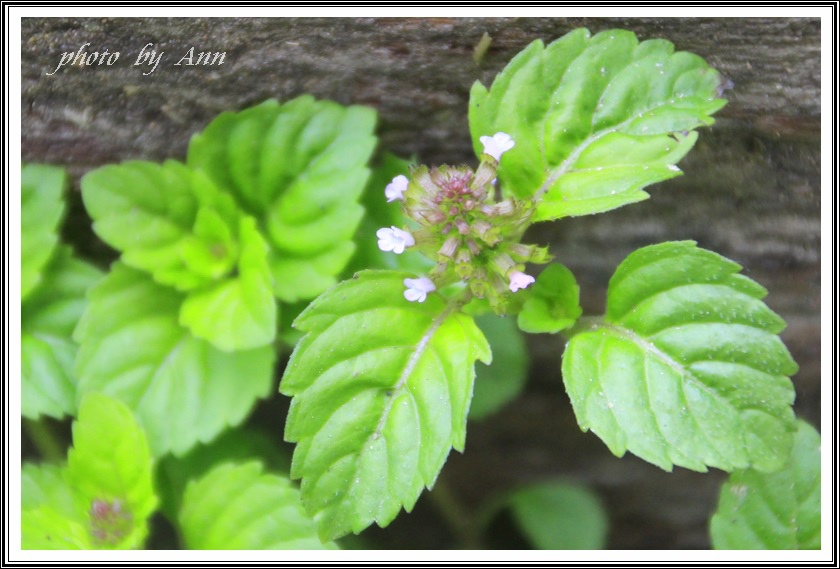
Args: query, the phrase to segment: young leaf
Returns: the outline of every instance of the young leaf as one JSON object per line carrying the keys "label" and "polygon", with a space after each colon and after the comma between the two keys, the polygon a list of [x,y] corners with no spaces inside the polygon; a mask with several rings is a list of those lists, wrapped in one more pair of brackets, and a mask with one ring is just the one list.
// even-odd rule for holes
{"label": "young leaf", "polygon": [[142,545],[148,532],[147,521],[158,503],[152,484],[152,462],[143,431],[139,428],[130,410],[121,403],[101,394],[91,394],[84,399],[80,407],[79,416],[73,427],[74,447],[69,451],[68,466],[24,465],[22,476],[22,548],[27,549],[132,549]]}
{"label": "young leaf", "polygon": [[85,397],[80,406],[78,419],[73,426],[73,445],[68,454],[67,479],[74,491],[89,510],[89,522],[92,541],[97,546],[112,548],[136,548],[142,545],[148,532],[147,519],[155,510],[157,502],[152,483],[152,462],[144,432],[137,424],[131,411],[123,404],[103,394],[93,393]]}
{"label": "young leaf", "polygon": [[522,488],[511,495],[508,500],[514,520],[535,548],[547,550],[586,550],[603,549],[606,542],[608,523],[606,514],[596,494],[584,487],[566,483],[554,482],[540,484]]}
{"label": "young leaf", "polygon": [[693,241],[663,243],[638,250],[623,261],[609,282],[606,317],[586,330],[577,332],[568,343],[563,361],[563,377],[581,429],[592,429],[618,457],[627,450],[668,471],[674,464],[702,472],[708,465],[729,471],[750,466],[765,472],[781,468],[790,450],[795,423],[791,406],[795,394],[789,377],[799,369],[777,335],[786,323],[761,301],[767,290],[739,273],[740,266],[712,252],[698,248]]}
{"label": "young leaf", "polygon": [[476,377],[473,397],[469,411],[469,419],[480,420],[494,413],[518,396],[524,386],[527,377],[528,357],[524,339],[512,319],[496,316],[495,314],[487,313],[476,318],[476,323],[489,342],[493,353],[493,366],[481,365],[476,367]]}
{"label": "young leaf", "polygon": [[102,276],[99,270],[88,264],[73,258],[70,248],[60,247],[56,258],[47,268],[43,280],[21,307],[21,410],[24,417],[37,419],[41,414],[57,418],[76,413],[76,382],[73,370],[77,347],[72,338],[72,333],[85,307],[85,294]]}
{"label": "young leaf", "polygon": [[272,292],[272,281],[267,262],[268,247],[258,230],[254,218],[246,217],[241,220],[239,234],[241,253],[238,264],[238,272],[236,276],[190,292],[180,309],[179,321],[197,337],[207,340],[220,349],[226,351],[251,349],[266,345],[272,342],[276,334],[277,308]]}
{"label": "young leaf", "polygon": [[189,483],[185,492],[179,520],[185,544],[189,549],[244,550],[335,549],[332,544],[322,545],[317,536],[315,525],[301,507],[299,491],[286,478],[271,474],[264,474],[258,461],[239,465],[225,463],[218,465],[200,479]]}
{"label": "young leaf", "polygon": [[354,251],[353,236],[364,211],[358,203],[369,174],[366,166],[376,141],[373,132],[375,113],[372,109],[354,106],[346,108],[328,101],[317,101],[309,96],[303,96],[281,105],[275,99],[237,113],[223,113],[189,143],[188,164],[207,173],[216,185],[235,196],[246,211],[260,220],[261,227],[268,236],[271,247],[270,265],[274,278],[274,295],[286,302],[312,298],[336,282],[335,276],[345,267]]}
{"label": "young leaf", "polygon": [[86,209],[94,221],[93,227],[99,237],[123,254],[121,258],[127,265],[151,273],[157,282],[183,290],[195,289],[225,275],[233,266],[237,254],[236,244],[230,236],[238,231],[238,213],[232,198],[223,194],[200,172],[194,172],[176,161],[168,161],[163,164],[130,160],[119,165],[109,165],[90,172],[82,180],[82,194]]}
{"label": "young leaf", "polygon": [[184,297],[172,289],[156,284],[148,276],[117,262],[106,278],[89,293],[89,305],[74,335],[80,344],[76,365],[80,393],[99,391],[121,400],[133,410],[146,430],[153,455],[159,456],[169,451],[179,455],[185,453],[196,443],[209,441],[228,426],[237,424],[244,419],[257,398],[266,396],[271,387],[274,353],[271,346],[236,352],[223,352],[207,342],[194,337],[178,323],[178,313]]}
{"label": "young leaf", "polygon": [[663,40],[639,41],[630,31],[610,30],[591,36],[587,30],[579,28],[545,47],[539,39],[528,46],[497,76],[489,91],[477,81],[472,87],[470,103],[470,127],[476,153],[481,153],[480,137],[501,131],[511,135],[516,145],[502,156],[499,175],[505,193],[521,198],[533,198],[539,201],[534,221],[602,212],[648,198],[645,186],[677,176],[681,171],[674,165],[691,149],[697,137],[692,129],[714,123],[711,115],[726,103],[719,98],[720,78],[700,57],[686,52],[675,52],[672,44]]}
{"label": "young leaf", "polygon": [[536,282],[529,290],[529,295],[518,316],[517,322],[520,329],[530,333],[555,333],[572,326],[582,314],[582,310],[579,304],[579,287],[571,271],[561,264],[553,263],[544,269],[537,278]]}
{"label": "young leaf", "polygon": [[794,439],[793,450],[787,463],[782,470],[768,474],[749,469],[732,472],[729,480],[722,488],[717,510],[711,520],[711,536],[714,549],[820,549],[820,513],[821,509],[820,486],[820,436],[813,427],[802,421],[798,421],[798,430]]}
{"label": "young leaf", "polygon": [[293,457],[292,478],[303,478],[301,487],[305,508],[316,519],[321,540],[333,539],[350,532],[358,533],[374,521],[385,527],[404,507],[410,511],[423,488],[432,486],[451,448],[463,451],[468,408],[472,393],[475,359],[490,363],[490,348],[474,321],[436,293],[420,303],[405,300],[403,280],[412,274],[387,271],[364,271],[321,295],[296,319],[295,326],[308,333],[297,345],[281,382],[281,392],[294,397],[286,423],[285,440],[298,443]]}
{"label": "young leaf", "polygon": [[64,210],[63,193],[66,183],[66,175],[61,168],[46,165],[30,164],[23,166],[21,176],[21,300],[25,300],[37,285],[41,282],[42,274],[58,242],[57,230]]}

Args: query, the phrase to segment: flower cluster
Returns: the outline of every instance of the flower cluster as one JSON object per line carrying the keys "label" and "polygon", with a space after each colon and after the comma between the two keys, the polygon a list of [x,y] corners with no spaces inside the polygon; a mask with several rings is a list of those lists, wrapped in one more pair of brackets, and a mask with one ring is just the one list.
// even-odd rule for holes
{"label": "flower cluster", "polygon": [[439,288],[460,281],[465,282],[475,297],[488,299],[491,306],[499,313],[504,313],[510,294],[529,286],[536,279],[524,272],[526,263],[546,263],[550,258],[545,248],[520,243],[522,235],[529,224],[534,207],[532,202],[512,199],[496,199],[496,171],[502,154],[514,147],[515,143],[508,134],[500,133],[479,138],[484,146],[481,163],[475,171],[467,167],[444,166],[431,170],[425,166],[413,169],[410,177],[397,176],[384,188],[388,201],[400,201],[403,211],[415,224],[409,231],[394,226],[377,230],[380,250],[401,254],[406,248],[414,247],[436,263],[428,276],[416,279],[405,279],[405,298],[411,301],[423,302],[428,294]]}

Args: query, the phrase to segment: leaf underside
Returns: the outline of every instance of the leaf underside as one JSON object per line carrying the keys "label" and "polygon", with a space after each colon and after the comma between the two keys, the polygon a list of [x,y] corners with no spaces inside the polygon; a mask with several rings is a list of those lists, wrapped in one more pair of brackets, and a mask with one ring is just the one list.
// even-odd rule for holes
{"label": "leaf underside", "polygon": [[750,466],[766,472],[781,468],[789,452],[796,423],[792,409],[794,391],[789,377],[799,369],[777,335],[786,326],[761,300],[767,293],[760,285],[738,273],[740,266],[714,253],[696,247],[693,242],[669,242],[636,250],[621,264],[610,281],[605,321],[572,337],[567,346],[563,361],[564,381],[581,429],[594,431],[618,457],[628,451],[668,471],[675,465],[705,472],[707,465],[729,471]]}
{"label": "leaf underside", "polygon": [[316,519],[321,540],[333,539],[352,531],[357,533],[375,521],[382,527],[394,519],[402,506],[410,512],[424,486],[431,488],[451,448],[463,451],[467,414],[473,387],[475,359],[490,362],[489,346],[470,316],[461,314],[434,293],[422,303],[409,303],[403,296],[403,279],[413,275],[389,271],[366,271],[324,293],[299,316],[294,325],[307,333],[295,349],[280,385],[281,392],[294,397],[287,420],[285,440],[298,443],[293,457],[292,478],[302,478],[301,489],[306,510]]}

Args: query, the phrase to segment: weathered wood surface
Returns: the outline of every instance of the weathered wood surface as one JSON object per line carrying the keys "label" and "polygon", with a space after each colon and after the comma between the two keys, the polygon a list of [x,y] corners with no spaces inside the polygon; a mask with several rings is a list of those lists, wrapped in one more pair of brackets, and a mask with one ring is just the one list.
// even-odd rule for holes
{"label": "weathered wood surface", "polygon": [[[22,144],[24,160],[65,165],[76,179],[92,167],[121,160],[183,158],[189,138],[221,111],[239,109],[269,98],[287,99],[305,93],[346,103],[377,107],[382,148],[429,163],[456,163],[473,161],[466,116],[469,87],[477,79],[487,84],[514,54],[535,38],[550,41],[581,25],[594,32],[616,27],[634,30],[641,39],[662,38],[704,57],[735,84],[715,126],[704,130],[694,151],[680,164],[686,175],[653,188],[651,200],[604,215],[567,220],[534,228],[533,240],[552,243],[557,258],[574,270],[583,287],[583,300],[589,311],[601,310],[607,279],[620,260],[636,247],[668,239],[692,239],[744,264],[746,273],[769,288],[767,302],[791,324],[783,336],[799,364],[797,413],[813,421],[819,420],[820,380],[820,21],[815,19],[621,19],[617,18],[521,19],[24,19],[22,39]],[[489,422],[471,426],[465,456],[453,456],[442,475],[468,507],[511,485],[556,475],[591,483],[606,500],[613,525],[611,548],[690,548],[707,546],[706,525],[722,477],[680,471],[670,475],[631,457],[614,459],[593,435],[578,432],[559,379],[558,338],[540,338],[530,343],[534,361],[528,393]],[[451,544],[445,531],[431,529],[436,522],[421,499],[417,514],[401,516],[388,531],[373,530],[395,547],[446,547]],[[65,234],[84,253],[105,260],[108,251],[94,240],[77,198]],[[63,52],[75,52],[87,41],[89,51],[121,52],[113,66],[67,67],[50,76]],[[195,67],[173,66],[190,49],[226,53],[222,65]],[[155,72],[143,76],[152,66],[133,66],[139,52],[148,42],[164,54]],[[480,65],[473,62],[473,48],[486,31],[494,41]],[[412,524],[431,523],[419,535]]]}

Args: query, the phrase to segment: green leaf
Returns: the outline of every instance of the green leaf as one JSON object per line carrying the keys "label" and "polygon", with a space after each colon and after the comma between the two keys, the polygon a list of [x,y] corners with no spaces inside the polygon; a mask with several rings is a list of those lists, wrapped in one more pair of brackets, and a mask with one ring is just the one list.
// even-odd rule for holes
{"label": "green leaf", "polygon": [[476,378],[473,398],[469,410],[469,419],[480,420],[496,412],[519,395],[523,388],[527,377],[528,357],[525,341],[512,319],[497,316],[491,312],[476,318],[476,323],[487,339],[492,349],[493,361],[491,366],[482,365],[476,367]]}
{"label": "green leaf", "polygon": [[685,52],[675,52],[672,44],[663,40],[648,40],[640,43],[631,31],[610,30],[591,36],[587,29],[577,29],[545,47],[540,39],[530,44],[498,75],[489,90],[477,82],[472,86],[469,113],[471,132],[476,153],[481,154],[480,138],[500,131],[511,135],[516,145],[502,156],[499,173],[504,192],[512,196],[540,200],[534,221],[598,213],[648,198],[643,187],[681,174],[675,164],[690,150],[696,139],[695,128],[713,123],[712,115],[726,103],[719,97],[720,77],[701,57]]}
{"label": "green leaf", "polygon": [[48,506],[58,514],[68,518],[82,520],[77,509],[73,492],[65,477],[66,467],[49,464],[39,464],[25,463],[22,468],[21,479],[21,511],[38,509],[42,506]]}
{"label": "green leaf", "polygon": [[245,426],[224,431],[221,435],[206,445],[198,445],[182,457],[166,456],[160,460],[156,487],[161,498],[161,509],[173,522],[177,522],[178,513],[187,483],[202,476],[215,466],[224,462],[242,462],[259,459],[265,468],[276,472],[289,473],[292,454],[287,454],[284,448],[278,446],[277,441],[261,430]]}
{"label": "green leaf", "polygon": [[781,468],[790,450],[795,423],[791,406],[795,394],[789,377],[799,369],[777,335],[786,323],[761,301],[767,290],[739,273],[739,265],[712,252],[697,247],[693,241],[663,243],[638,250],[622,262],[609,283],[606,317],[571,337],[563,361],[563,377],[581,429],[592,429],[618,457],[627,450],[668,471],[674,464],[702,472],[708,465],[729,471],[750,466],[766,472]]}
{"label": "green leaf", "polygon": [[67,182],[63,169],[49,165],[29,164],[23,166],[21,176],[21,297],[24,301],[41,281],[43,272],[58,242],[58,227],[64,211],[63,193]]}
{"label": "green leaf", "polygon": [[21,476],[21,527],[22,549],[44,549],[51,550],[74,549],[91,549],[95,548],[87,529],[88,516],[66,478],[66,467],[48,464],[23,464]]}
{"label": "green leaf", "polygon": [[782,470],[767,474],[750,469],[733,472],[721,491],[719,503],[710,525],[712,542],[715,549],[821,549],[821,513],[820,436],[813,427],[802,421],[798,421],[798,428],[789,460]]}
{"label": "green leaf", "polygon": [[277,329],[277,307],[272,292],[272,279],[267,262],[268,247],[257,229],[255,220],[249,217],[241,219],[239,236],[242,247],[237,276],[189,293],[180,310],[179,322],[191,330],[196,337],[207,340],[223,351],[244,350],[267,345],[274,340]]}
{"label": "green leaf", "polygon": [[432,486],[451,448],[463,451],[467,415],[474,379],[473,360],[490,361],[490,348],[473,320],[437,294],[432,294],[422,303],[409,302],[403,297],[404,279],[412,274],[387,271],[364,271],[321,295],[296,319],[295,326],[308,333],[297,345],[281,382],[281,392],[294,397],[287,420],[285,438],[298,443],[293,457],[292,478],[300,478],[304,505],[317,522],[321,539],[333,539],[350,532],[357,533],[375,521],[382,527],[390,523],[404,506],[410,512],[423,488]]}
{"label": "green leaf", "polygon": [[520,329],[530,333],[556,333],[572,326],[583,313],[579,303],[579,287],[571,271],[561,264],[554,263],[545,268],[538,277],[534,285],[528,289],[529,295],[518,316],[517,322]]}
{"label": "green leaf", "polygon": [[88,550],[96,548],[86,527],[83,523],[64,516],[48,506],[41,506],[36,508],[23,511],[21,515],[21,548],[25,550]]}
{"label": "green leaf", "polygon": [[150,273],[157,282],[183,290],[195,289],[227,274],[235,265],[237,246],[230,236],[238,231],[238,213],[233,199],[219,191],[203,173],[192,171],[182,164],[171,160],[161,164],[130,160],[119,165],[109,165],[90,172],[82,180],[82,195],[86,209],[94,221],[93,228],[101,239],[122,253],[121,260],[128,265]]}
{"label": "green leaf", "polygon": [[138,425],[130,409],[120,402],[102,394],[92,393],[84,398],[80,406],[78,419],[73,426],[73,445],[68,454],[67,479],[76,494],[88,509],[91,537],[94,544],[101,547],[126,549],[142,546],[148,532],[147,521],[156,508],[157,502],[152,483],[152,461],[144,432]]}
{"label": "green leaf", "polygon": [[76,381],[73,369],[77,348],[76,343],[72,339],[72,333],[86,305],[85,294],[102,276],[99,270],[88,264],[73,258],[71,250],[61,246],[55,259],[47,268],[43,280],[21,307],[21,410],[24,417],[35,419],[42,415],[58,418],[76,413]]}
{"label": "green leaf", "polygon": [[169,451],[182,455],[196,443],[209,441],[228,426],[237,424],[244,419],[257,399],[267,395],[272,381],[274,352],[271,346],[236,352],[223,352],[207,342],[192,336],[188,330],[178,324],[178,313],[184,297],[175,291],[154,283],[148,276],[117,262],[107,277],[90,292],[88,308],[74,334],[80,345],[76,366],[80,392],[102,391],[126,403],[135,413],[146,431],[153,454],[159,456]]}
{"label": "green leaf", "polygon": [[313,298],[336,282],[336,275],[346,266],[354,251],[353,236],[364,211],[358,202],[369,174],[366,165],[376,142],[373,132],[376,116],[372,109],[357,106],[345,107],[329,101],[317,101],[309,96],[303,96],[281,105],[275,99],[237,113],[223,113],[191,141],[188,153],[188,165],[206,172],[215,184],[234,195],[241,206],[259,220],[271,246],[270,266],[273,274],[275,296],[286,302]]}
{"label": "green leaf", "polygon": [[322,545],[317,536],[315,525],[304,511],[300,501],[300,493],[286,477],[262,473],[262,467],[257,461],[239,465],[227,463],[217,466],[200,479],[189,483],[185,492],[179,520],[185,544],[189,549],[244,550],[335,549],[333,544]]}
{"label": "green leaf", "polygon": [[559,482],[551,482],[526,487],[515,492],[507,499],[516,523],[535,548],[547,550],[585,550],[604,549],[606,542],[608,524],[607,515],[597,495],[587,488],[577,485]]}

